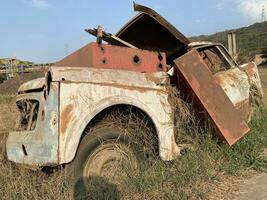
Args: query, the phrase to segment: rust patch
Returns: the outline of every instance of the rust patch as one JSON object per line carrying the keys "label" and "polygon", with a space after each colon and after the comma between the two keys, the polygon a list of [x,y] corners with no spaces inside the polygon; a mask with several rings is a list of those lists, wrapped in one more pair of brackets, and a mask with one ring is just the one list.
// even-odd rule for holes
{"label": "rust patch", "polygon": [[160,85],[165,84],[167,83],[166,78],[167,77],[161,77],[163,76],[159,77],[155,76],[155,75],[150,73],[146,73],[145,76],[147,80],[152,82],[156,84],[156,85]]}
{"label": "rust patch", "polygon": [[72,95],[68,98],[71,100],[75,100],[78,99],[78,96],[76,95]]}
{"label": "rust patch", "polygon": [[61,113],[60,118],[60,125],[61,125],[60,129],[60,133],[63,135],[64,135],[67,129],[69,123],[73,117],[73,112],[72,114],[73,109],[73,105],[72,104],[68,104],[70,105],[67,105]]}
{"label": "rust patch", "polygon": [[245,119],[243,120],[248,121],[251,113],[251,108],[252,104],[251,106],[249,99],[247,99],[234,105],[239,112],[240,112],[242,119]]}
{"label": "rust patch", "polygon": [[246,67],[246,73],[247,73],[249,77],[251,77],[255,74],[255,70],[254,67],[255,67],[253,63],[249,63]]}
{"label": "rust patch", "polygon": [[175,155],[177,151],[177,145],[176,144],[174,135],[172,135],[171,138],[171,151],[172,155]]}

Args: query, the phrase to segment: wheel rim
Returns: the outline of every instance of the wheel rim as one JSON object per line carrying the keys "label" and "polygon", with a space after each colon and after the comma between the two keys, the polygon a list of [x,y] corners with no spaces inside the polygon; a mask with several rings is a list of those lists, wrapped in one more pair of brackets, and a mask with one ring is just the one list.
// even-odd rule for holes
{"label": "wheel rim", "polygon": [[109,143],[104,143],[100,146],[90,155],[85,164],[83,170],[83,176],[85,177],[96,176],[100,176],[104,178],[108,181],[118,184],[123,181],[123,180],[127,175],[127,171],[137,168],[137,162],[133,153],[130,149],[126,144],[120,144],[113,142],[107,142]]}

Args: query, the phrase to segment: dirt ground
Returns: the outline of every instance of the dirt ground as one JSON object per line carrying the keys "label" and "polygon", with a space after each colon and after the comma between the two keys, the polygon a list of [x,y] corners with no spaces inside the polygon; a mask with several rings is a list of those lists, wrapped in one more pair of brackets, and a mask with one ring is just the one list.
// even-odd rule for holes
{"label": "dirt ground", "polygon": [[248,180],[246,180],[240,183],[239,190],[239,191],[235,193],[235,197],[234,200],[266,200],[267,198],[267,175],[266,173],[262,173],[254,176]]}
{"label": "dirt ground", "polygon": [[20,76],[12,78],[12,79],[7,80],[0,84],[0,94],[5,95],[16,94],[19,87],[23,83],[36,78],[43,77],[44,75],[44,73],[42,72],[36,72],[32,73],[28,73],[22,74]]}

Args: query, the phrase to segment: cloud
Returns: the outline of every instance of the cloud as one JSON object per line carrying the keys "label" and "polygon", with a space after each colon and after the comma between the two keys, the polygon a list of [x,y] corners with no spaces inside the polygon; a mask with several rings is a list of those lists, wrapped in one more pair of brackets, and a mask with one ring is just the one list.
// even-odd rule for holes
{"label": "cloud", "polygon": [[46,1],[48,0],[31,0],[32,5],[37,8],[44,8],[49,6],[48,2]]}
{"label": "cloud", "polygon": [[262,9],[263,5],[266,9],[267,7],[267,0],[244,0],[239,2],[238,7],[242,13],[246,16],[248,16],[251,20],[256,21],[258,21],[261,17]]}
{"label": "cloud", "polygon": [[252,21],[259,21],[261,18],[261,13],[263,5],[267,10],[267,0],[217,0],[217,2],[216,7],[219,9],[223,9],[226,5],[229,6],[229,5],[235,9],[239,12],[243,14],[242,15]]}

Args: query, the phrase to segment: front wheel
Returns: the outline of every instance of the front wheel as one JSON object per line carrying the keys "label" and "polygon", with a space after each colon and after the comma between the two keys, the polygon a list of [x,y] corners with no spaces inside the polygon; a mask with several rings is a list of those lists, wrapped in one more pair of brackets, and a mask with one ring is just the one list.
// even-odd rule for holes
{"label": "front wheel", "polygon": [[118,191],[109,192],[108,194],[105,192],[110,190],[110,188],[117,188],[118,185],[122,184],[127,177],[127,173],[136,169],[140,161],[136,153],[130,146],[127,135],[118,128],[104,127],[106,128],[97,128],[84,136],[81,142],[76,156],[73,162],[69,167],[69,171],[74,179],[75,185],[74,190],[74,194],[80,196],[88,195],[101,198],[99,195],[105,195],[101,197],[106,198],[118,194]]}

